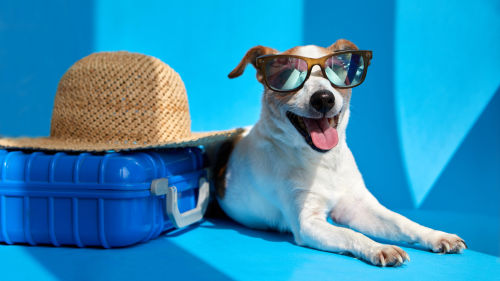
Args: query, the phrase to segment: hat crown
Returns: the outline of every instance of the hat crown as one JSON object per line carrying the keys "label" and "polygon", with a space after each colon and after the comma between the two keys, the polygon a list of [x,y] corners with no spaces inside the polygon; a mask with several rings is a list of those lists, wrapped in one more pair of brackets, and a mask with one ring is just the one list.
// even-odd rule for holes
{"label": "hat crown", "polygon": [[51,126],[51,138],[58,138],[72,143],[121,144],[128,144],[147,145],[153,143],[167,142],[188,137],[191,133],[191,122],[187,94],[184,84],[179,75],[171,68],[159,59],[149,56],[136,53],[124,52],[102,52],[92,54],[80,60],[70,67],[60,80],[55,98]]}

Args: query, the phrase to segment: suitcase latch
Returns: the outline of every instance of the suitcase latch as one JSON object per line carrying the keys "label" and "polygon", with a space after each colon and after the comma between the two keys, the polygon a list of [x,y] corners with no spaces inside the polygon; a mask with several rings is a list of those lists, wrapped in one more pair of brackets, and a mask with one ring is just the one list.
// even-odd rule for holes
{"label": "suitcase latch", "polygon": [[152,194],[156,196],[164,195],[168,193],[168,179],[164,178],[160,178],[162,179],[157,179],[152,181],[151,186],[151,194]]}

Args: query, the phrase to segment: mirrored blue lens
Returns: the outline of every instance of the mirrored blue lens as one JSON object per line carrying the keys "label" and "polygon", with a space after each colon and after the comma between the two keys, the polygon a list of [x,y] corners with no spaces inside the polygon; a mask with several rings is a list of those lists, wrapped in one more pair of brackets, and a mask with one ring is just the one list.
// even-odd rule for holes
{"label": "mirrored blue lens", "polygon": [[306,61],[299,58],[287,57],[281,57],[272,59],[267,63],[266,68],[266,76],[269,86],[274,90],[280,90],[287,91],[295,89],[302,85],[307,75],[307,69],[308,69]]}
{"label": "mirrored blue lens", "polygon": [[363,76],[364,68],[364,60],[361,55],[357,54],[346,53],[330,57],[326,61],[324,66],[326,74],[328,78],[333,84],[341,87],[354,86],[358,85],[360,83]]}

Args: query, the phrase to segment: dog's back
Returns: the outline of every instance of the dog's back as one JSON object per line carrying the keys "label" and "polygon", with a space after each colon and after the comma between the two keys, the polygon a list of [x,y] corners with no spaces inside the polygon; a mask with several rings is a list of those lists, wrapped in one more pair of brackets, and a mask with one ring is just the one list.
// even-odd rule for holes
{"label": "dog's back", "polygon": [[[212,166],[212,172],[214,183],[214,188],[210,191],[216,194],[217,198],[224,199],[226,192],[226,176],[227,166],[231,154],[238,142],[249,133],[253,126],[247,126],[244,133],[232,139],[222,142],[205,145],[205,150]],[[220,207],[214,197],[206,213],[206,217],[217,217],[224,216],[224,212]]]}
{"label": "dog's back", "polygon": [[225,175],[226,175],[227,166],[231,152],[232,152],[236,144],[237,140],[229,140],[222,143],[217,154],[214,167],[214,177],[215,191],[217,196],[222,199],[225,197],[226,185]]}

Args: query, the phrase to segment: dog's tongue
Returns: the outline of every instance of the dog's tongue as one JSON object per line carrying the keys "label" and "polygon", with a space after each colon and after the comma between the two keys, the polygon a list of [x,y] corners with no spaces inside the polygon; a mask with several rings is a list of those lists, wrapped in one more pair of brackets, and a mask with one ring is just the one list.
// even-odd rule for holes
{"label": "dog's tongue", "polygon": [[330,126],[327,118],[323,117],[320,119],[313,119],[302,117],[305,124],[307,128],[308,132],[311,136],[312,141],[316,147],[322,150],[329,150],[335,147],[338,143],[338,134],[336,129]]}

